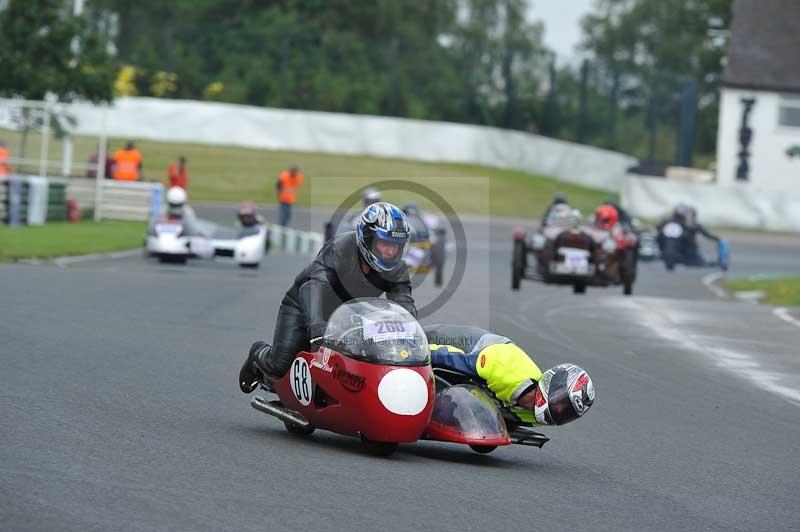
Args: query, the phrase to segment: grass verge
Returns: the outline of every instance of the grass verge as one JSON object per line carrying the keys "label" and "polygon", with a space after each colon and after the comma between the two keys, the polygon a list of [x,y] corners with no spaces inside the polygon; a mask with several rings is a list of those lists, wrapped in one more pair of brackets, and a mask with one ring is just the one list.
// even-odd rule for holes
{"label": "grass verge", "polygon": [[[133,139],[143,156],[143,174],[146,180],[165,183],[167,165],[182,155],[188,159],[190,201],[247,201],[268,204],[276,203],[275,182],[279,173],[291,164],[299,165],[307,180],[298,192],[298,206],[335,206],[352,193],[377,180],[402,179],[426,185],[444,197],[457,212],[512,217],[539,218],[556,192],[565,193],[572,204],[586,214],[591,213],[600,201],[612,194],[605,191],[569,184],[542,176],[516,171],[465,164],[439,164],[400,159],[270,150],[237,147],[154,141]],[[96,147],[97,138],[77,136],[73,138],[75,162],[85,162]],[[12,157],[22,150],[20,133],[0,128],[0,137],[8,141]],[[58,139],[51,139],[48,159],[59,162],[63,148]],[[38,153],[40,139],[37,133],[31,133],[26,144],[26,151],[29,155]],[[384,196],[387,201],[404,203],[410,199],[408,194],[390,192]],[[108,145],[110,154],[123,146],[127,139],[110,138]],[[17,169],[35,172],[35,167]],[[431,206],[422,200],[423,208]]]}
{"label": "grass verge", "polygon": [[103,221],[101,222],[82,222],[75,224],[64,222],[51,222],[42,226],[33,226],[11,227],[0,224],[0,261],[7,261],[25,258],[48,258],[69,255],[78,255],[92,253],[118,251],[142,246],[144,235],[146,231],[146,222]]}
{"label": "grass verge", "polygon": [[728,290],[735,291],[763,291],[765,295],[761,302],[774,305],[787,306],[800,306],[800,276],[787,276],[785,277],[770,277],[758,278],[760,277],[728,280],[723,283]]}

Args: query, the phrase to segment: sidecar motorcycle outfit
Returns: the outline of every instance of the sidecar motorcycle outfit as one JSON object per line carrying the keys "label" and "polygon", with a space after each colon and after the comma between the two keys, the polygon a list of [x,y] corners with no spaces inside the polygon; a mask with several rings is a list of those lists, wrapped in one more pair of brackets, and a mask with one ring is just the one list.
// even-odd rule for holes
{"label": "sidecar motorcycle outfit", "polygon": [[245,393],[251,393],[265,377],[273,379],[284,375],[298,353],[322,342],[327,320],[336,308],[344,302],[363,297],[378,297],[382,294],[404,308],[413,316],[417,315],[409,275],[403,259],[403,252],[410,239],[409,222],[400,208],[388,203],[379,202],[370,205],[363,211],[356,230],[340,234],[325,244],[311,264],[298,275],[281,302],[273,339],[272,347],[262,341],[253,344],[241,369],[239,377],[240,388]]}

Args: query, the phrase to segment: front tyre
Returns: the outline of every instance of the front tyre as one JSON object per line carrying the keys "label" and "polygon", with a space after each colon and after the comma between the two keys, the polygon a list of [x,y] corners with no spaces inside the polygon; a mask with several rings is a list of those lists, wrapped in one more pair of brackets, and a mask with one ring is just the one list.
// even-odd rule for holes
{"label": "front tyre", "polygon": [[477,453],[482,454],[487,454],[493,452],[498,446],[482,445],[477,445],[469,444],[470,448]]}
{"label": "front tyre", "polygon": [[585,294],[587,286],[586,282],[582,281],[578,282],[576,282],[573,286],[573,293],[576,294]]}
{"label": "front tyre", "polygon": [[393,454],[400,445],[396,442],[379,442],[370,440],[363,436],[361,436],[361,441],[364,448],[368,453],[374,456],[387,457]]}
{"label": "front tyre", "polygon": [[622,258],[621,271],[621,279],[623,283],[623,294],[627,296],[632,295],[633,291],[633,286],[636,276],[636,255],[635,250],[629,249],[624,254]]}
{"label": "front tyre", "polygon": [[521,239],[515,239],[512,257],[512,290],[519,290],[525,267],[525,242]]}

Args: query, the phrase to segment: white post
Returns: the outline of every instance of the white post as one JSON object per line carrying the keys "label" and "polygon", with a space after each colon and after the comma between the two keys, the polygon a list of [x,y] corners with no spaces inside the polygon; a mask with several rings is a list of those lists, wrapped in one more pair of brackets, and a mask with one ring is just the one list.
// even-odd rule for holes
{"label": "white post", "polygon": [[71,136],[69,133],[63,140],[62,175],[62,176],[66,178],[70,176],[72,163],[73,151],[73,145]]}
{"label": "white post", "polygon": [[95,193],[94,216],[94,221],[100,221],[102,215],[101,210],[103,191],[103,187],[105,176],[107,149],[106,124],[107,120],[107,109],[105,106],[102,111],[102,118],[101,135],[98,150]]}
{"label": "white post", "polygon": [[43,108],[44,114],[44,121],[41,136],[41,145],[40,156],[39,175],[42,177],[47,177],[48,151],[48,146],[50,119],[50,106],[48,102]]}

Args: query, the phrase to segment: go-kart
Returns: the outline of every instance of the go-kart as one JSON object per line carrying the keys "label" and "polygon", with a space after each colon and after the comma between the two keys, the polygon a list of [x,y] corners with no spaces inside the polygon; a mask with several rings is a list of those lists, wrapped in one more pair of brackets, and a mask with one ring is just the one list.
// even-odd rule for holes
{"label": "go-kart", "polygon": [[[568,226],[548,224],[535,233],[529,235],[518,229],[513,233],[512,272],[512,290],[519,290],[522,279],[538,281],[550,284],[564,284],[571,285],[575,294],[585,293],[587,286],[601,286],[622,285],[624,295],[631,295],[636,277],[638,240],[635,234],[617,229],[609,231],[590,226],[574,224]],[[532,254],[533,262],[528,260]]]}
{"label": "go-kart", "polygon": [[417,321],[402,307],[384,299],[364,298],[344,303],[331,315],[320,347],[315,351],[300,351],[283,378],[262,384],[262,389],[277,395],[277,401],[256,395],[250,403],[255,409],[280,419],[291,434],[308,435],[318,428],[360,439],[368,452],[384,456],[392,454],[400,444],[426,439],[465,444],[480,453],[489,452],[498,446],[519,443],[541,446],[548,438],[524,427],[510,434],[498,403],[476,385],[443,383],[437,394],[426,335]]}
{"label": "go-kart", "polygon": [[241,227],[225,227],[197,218],[191,210],[187,209],[183,215],[179,216],[164,215],[149,225],[144,247],[147,253],[158,258],[160,262],[184,263],[191,257],[228,259],[246,268],[258,268],[269,244],[267,228],[260,217],[240,218]]}
{"label": "go-kart", "polygon": [[675,220],[664,222],[660,227],[656,238],[660,255],[668,271],[672,271],[678,264],[690,267],[717,267],[726,272],[729,266],[730,254],[729,245],[726,239],[718,239],[716,249],[717,255],[716,260],[706,260],[700,252],[696,243],[696,237],[690,236],[684,225]]}
{"label": "go-kart", "polygon": [[[438,219],[435,215],[425,214],[415,208],[411,209],[407,206],[403,209],[408,219],[411,231],[410,241],[404,255],[404,261],[410,273],[416,273],[427,274],[432,270],[434,274],[434,285],[440,288],[443,284],[444,268],[446,253],[446,232],[444,228],[440,227]],[[357,224],[361,213],[346,219],[339,225],[338,230],[334,231],[333,222],[329,221],[325,226],[324,233],[326,242],[338,233],[355,230]]]}

